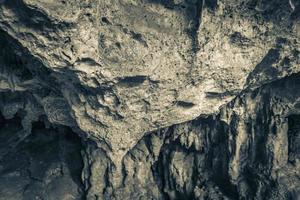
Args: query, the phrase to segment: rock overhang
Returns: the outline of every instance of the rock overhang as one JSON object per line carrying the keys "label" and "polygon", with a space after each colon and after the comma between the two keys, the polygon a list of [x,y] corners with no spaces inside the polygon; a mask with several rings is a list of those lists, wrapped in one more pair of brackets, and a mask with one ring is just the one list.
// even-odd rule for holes
{"label": "rock overhang", "polygon": [[[201,115],[207,115],[217,112],[221,106],[230,101],[246,88],[256,87],[267,82],[295,73],[299,71],[299,40],[297,29],[299,22],[283,23],[289,20],[289,7],[277,12],[283,18],[276,22],[262,17],[259,9],[233,1],[218,1],[215,5],[195,4],[184,1],[166,5],[156,1],[133,1],[97,2],[89,1],[83,2],[14,0],[2,2],[0,12],[0,28],[4,30],[35,58],[41,61],[54,82],[47,85],[53,85],[59,93],[52,92],[47,96],[41,96],[38,91],[34,94],[50,119],[57,123],[66,124],[66,118],[72,118],[70,126],[77,126],[90,137],[95,140],[104,141],[111,147],[113,152],[125,152],[138,142],[145,133],[167,126],[191,120]],[[56,102],[64,102],[56,108],[48,108],[45,103],[49,100]],[[22,8],[14,7],[21,4]],[[228,11],[233,12],[229,16]]]}

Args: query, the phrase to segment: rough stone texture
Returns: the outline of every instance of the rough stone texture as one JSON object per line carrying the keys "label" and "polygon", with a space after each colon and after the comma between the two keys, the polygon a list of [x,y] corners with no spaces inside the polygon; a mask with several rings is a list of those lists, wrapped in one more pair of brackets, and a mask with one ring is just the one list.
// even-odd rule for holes
{"label": "rough stone texture", "polygon": [[[0,198],[8,199],[200,199],[300,199],[299,160],[300,140],[300,2],[296,0],[120,0],[111,1],[77,0],[70,1],[56,0],[0,0],[0,102],[1,118],[0,135],[1,139],[0,150]],[[17,162],[13,157],[20,157]]]}
{"label": "rough stone texture", "polygon": [[23,132],[20,117],[16,117],[6,121],[1,115],[0,139],[1,137],[0,156],[0,199],[2,200],[25,199],[23,200],[42,199],[56,200],[59,199],[81,199],[84,195],[83,187],[80,174],[83,167],[83,162],[80,151],[81,149],[80,139],[76,134],[65,128],[56,129],[52,128],[46,128],[42,122],[34,122],[31,135],[22,140]]}

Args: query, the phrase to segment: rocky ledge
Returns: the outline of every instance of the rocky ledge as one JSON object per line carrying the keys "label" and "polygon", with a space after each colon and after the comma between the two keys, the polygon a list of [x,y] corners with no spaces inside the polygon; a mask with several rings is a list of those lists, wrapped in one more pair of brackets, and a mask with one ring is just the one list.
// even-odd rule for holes
{"label": "rocky ledge", "polygon": [[296,0],[118,0],[112,1],[96,0],[0,0],[0,195],[0,200],[37,199],[86,199],[90,200],[131,199],[183,200],[230,199],[249,199],[296,200],[300,198],[300,2]]}

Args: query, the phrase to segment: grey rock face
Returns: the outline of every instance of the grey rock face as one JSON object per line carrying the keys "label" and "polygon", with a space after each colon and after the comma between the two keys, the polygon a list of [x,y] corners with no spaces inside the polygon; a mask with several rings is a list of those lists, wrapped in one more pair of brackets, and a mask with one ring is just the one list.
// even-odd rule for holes
{"label": "grey rock face", "polygon": [[300,91],[300,47],[299,2],[292,0],[140,0],[97,1],[87,0],[66,1],[24,0],[0,0],[0,101],[1,119],[0,134],[1,139],[0,150],[0,198],[7,199],[255,199],[299,199]]}
{"label": "grey rock face", "polygon": [[250,94],[245,94],[237,98],[221,110],[219,114],[205,118],[199,118],[190,122],[176,125],[148,135],[143,138],[124,158],[123,162],[125,178],[121,189],[117,190],[117,199],[127,195],[134,188],[141,190],[143,194],[131,193],[129,199],[149,198],[158,199],[244,199],[299,199],[299,118],[299,75],[273,83],[259,89]]}

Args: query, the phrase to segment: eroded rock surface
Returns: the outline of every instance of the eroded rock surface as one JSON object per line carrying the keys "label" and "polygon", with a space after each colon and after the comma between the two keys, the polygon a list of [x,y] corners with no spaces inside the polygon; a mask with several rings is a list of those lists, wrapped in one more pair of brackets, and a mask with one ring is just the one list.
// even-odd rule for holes
{"label": "eroded rock surface", "polygon": [[[0,195],[8,199],[156,199],[299,199],[299,182],[300,66],[300,4],[298,0],[128,0],[107,1],[77,0],[71,1],[47,0],[1,0],[0,5],[0,84],[1,136],[0,155],[3,161],[0,165]],[[34,155],[28,145],[34,147],[37,142],[49,147]],[[60,174],[56,177],[40,174],[37,178],[31,174],[58,170]],[[31,166],[41,162],[50,166],[35,171]],[[21,168],[12,159],[21,155],[20,162],[28,163]],[[71,166],[65,167],[70,162],[65,160],[73,160]],[[36,124],[42,129],[37,131]],[[56,189],[51,185],[54,180]]]}

